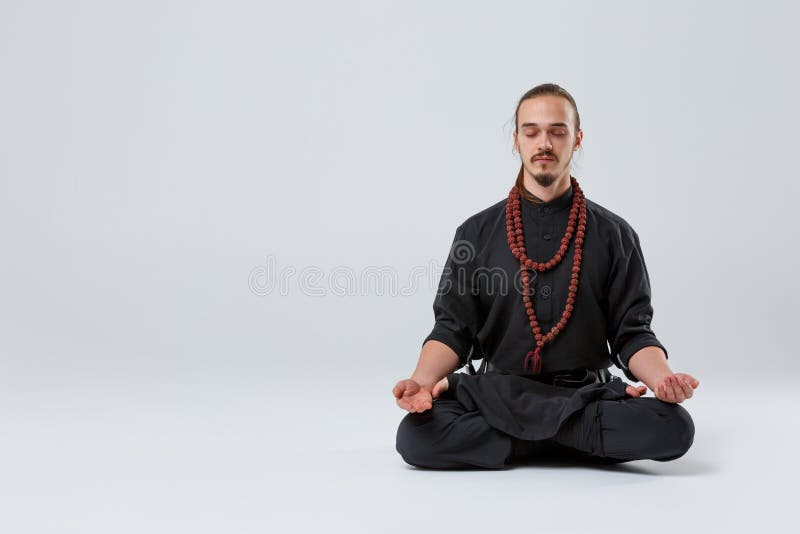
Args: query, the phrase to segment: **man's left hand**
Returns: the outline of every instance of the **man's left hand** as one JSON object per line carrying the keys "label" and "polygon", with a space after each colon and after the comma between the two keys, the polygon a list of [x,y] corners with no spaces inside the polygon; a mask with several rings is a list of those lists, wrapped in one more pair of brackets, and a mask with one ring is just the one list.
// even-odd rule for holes
{"label": "man's left hand", "polygon": [[[653,391],[656,397],[664,402],[679,403],[693,396],[693,390],[699,386],[699,380],[686,373],[674,373],[665,376],[657,382]],[[626,390],[626,394],[632,397],[639,397],[645,395],[648,387],[627,385]]]}
{"label": "man's left hand", "polygon": [[656,382],[653,392],[657,398],[665,402],[675,403],[679,403],[693,396],[693,392],[699,385],[699,380],[686,373],[673,373],[665,376]]}

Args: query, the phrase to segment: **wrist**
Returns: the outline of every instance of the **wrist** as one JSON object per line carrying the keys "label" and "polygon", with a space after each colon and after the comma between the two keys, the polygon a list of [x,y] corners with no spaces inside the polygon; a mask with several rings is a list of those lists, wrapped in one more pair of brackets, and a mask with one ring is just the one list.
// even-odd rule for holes
{"label": "wrist", "polygon": [[655,391],[656,388],[661,381],[667,376],[672,373],[658,373],[648,376],[646,380],[642,379],[641,382],[643,382],[651,391]]}
{"label": "wrist", "polygon": [[433,374],[418,374],[416,373],[412,375],[411,380],[415,381],[422,388],[431,391],[435,385],[443,378],[448,375],[447,373],[440,376]]}
{"label": "wrist", "polygon": [[636,378],[645,384],[652,390],[664,377],[672,374],[664,353],[660,347],[652,346],[647,346],[634,353],[629,360],[628,365],[631,372]]}

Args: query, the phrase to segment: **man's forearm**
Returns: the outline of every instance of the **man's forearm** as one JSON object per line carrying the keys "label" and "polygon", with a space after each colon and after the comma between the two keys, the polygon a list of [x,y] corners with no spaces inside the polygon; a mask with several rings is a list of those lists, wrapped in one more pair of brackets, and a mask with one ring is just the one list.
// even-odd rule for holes
{"label": "man's forearm", "polygon": [[456,369],[460,366],[460,361],[457,354],[450,347],[443,343],[433,339],[424,343],[416,369],[411,378],[425,388],[431,389],[437,382]]}
{"label": "man's forearm", "polygon": [[665,353],[660,347],[654,346],[647,346],[634,353],[628,363],[628,367],[632,374],[645,384],[653,391],[657,382],[663,377],[672,373],[667,361]]}

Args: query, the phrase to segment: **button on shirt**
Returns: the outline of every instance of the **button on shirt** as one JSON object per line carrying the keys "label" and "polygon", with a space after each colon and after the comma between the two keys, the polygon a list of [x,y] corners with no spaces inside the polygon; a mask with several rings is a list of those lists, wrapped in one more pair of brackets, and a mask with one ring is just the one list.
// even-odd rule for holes
{"label": "button on shirt", "polygon": [[[494,366],[516,374],[528,374],[523,364],[527,351],[535,349],[535,341],[522,300],[519,262],[510,251],[507,240],[505,210],[507,199],[503,200],[468,218],[457,228],[433,304],[435,325],[423,342],[436,339],[453,349],[464,366],[469,359],[486,357]],[[645,346],[658,346],[667,352],[650,327],[653,314],[649,279],[638,236],[624,219],[587,198],[586,202],[587,220],[578,288],[573,311],[563,331],[541,349],[544,373],[585,367],[605,368],[614,363],[630,380],[638,380],[628,369],[629,357]],[[533,261],[546,261],[553,257],[566,230],[573,193],[571,186],[564,194],[540,205],[521,196],[520,202],[527,254]],[[548,272],[530,271],[533,309],[543,333],[548,333],[561,316],[566,302],[574,252],[574,235],[561,262]]]}

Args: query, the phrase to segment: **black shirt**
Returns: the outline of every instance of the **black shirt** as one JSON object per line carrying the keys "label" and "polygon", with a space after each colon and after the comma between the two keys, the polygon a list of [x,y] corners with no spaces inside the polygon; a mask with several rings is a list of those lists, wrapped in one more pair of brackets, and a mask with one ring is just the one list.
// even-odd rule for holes
{"label": "black shirt", "polygon": [[[456,352],[463,367],[470,360],[485,357],[493,366],[514,374],[530,374],[524,367],[525,355],[536,346],[522,298],[519,262],[510,251],[507,239],[505,207],[508,199],[504,199],[468,218],[457,228],[433,305],[436,325],[423,342],[434,339],[446,344]],[[653,316],[649,278],[637,234],[624,219],[586,198],[587,219],[579,280],[573,311],[563,330],[541,349],[542,373],[581,368],[608,368],[614,362],[630,380],[638,380],[628,369],[628,359],[645,346],[658,346],[668,353],[649,326]],[[527,255],[535,261],[546,261],[554,256],[566,231],[573,190],[571,185],[566,193],[548,202],[534,203],[521,196],[520,200]],[[556,268],[543,272],[530,271],[532,296],[535,313],[544,336],[557,322],[565,308],[576,240],[573,235],[566,253]]]}

